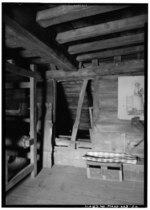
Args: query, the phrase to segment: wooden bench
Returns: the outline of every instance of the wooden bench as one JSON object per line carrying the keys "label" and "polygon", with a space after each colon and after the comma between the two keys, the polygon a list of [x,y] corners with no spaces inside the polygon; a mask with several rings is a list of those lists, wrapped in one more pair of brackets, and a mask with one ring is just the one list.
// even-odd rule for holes
{"label": "wooden bench", "polygon": [[96,179],[109,180],[114,181],[118,181],[122,182],[123,178],[123,164],[121,163],[112,163],[96,162],[87,160],[86,162],[87,166],[87,177],[89,178]]}

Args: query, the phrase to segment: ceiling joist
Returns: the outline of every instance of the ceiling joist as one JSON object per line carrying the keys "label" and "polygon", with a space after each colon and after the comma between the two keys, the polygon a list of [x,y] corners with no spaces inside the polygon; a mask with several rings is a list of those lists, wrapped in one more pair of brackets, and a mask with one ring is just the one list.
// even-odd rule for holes
{"label": "ceiling joist", "polygon": [[83,44],[73,45],[68,48],[68,52],[71,54],[77,54],[92,51],[97,50],[110,49],[108,48],[118,47],[126,45],[135,44],[142,44],[144,41],[144,33],[141,33],[133,35],[128,35],[115,38],[102,40],[103,41],[98,41],[86,43]]}
{"label": "ceiling joist", "polygon": [[57,42],[61,44],[64,43],[79,40],[87,38],[95,37],[97,36],[109,34],[117,32],[121,32],[121,31],[134,29],[144,27],[144,23],[147,22],[147,15],[145,14],[146,15],[141,15],[123,19],[118,20],[105,23],[91,26],[85,27],[67,31],[65,32],[58,33],[56,37]]}
{"label": "ceiling joist", "polygon": [[145,51],[144,50],[144,46],[142,45],[138,46],[136,46],[124,48],[112,50],[108,50],[94,53],[85,54],[77,56],[77,61],[82,62],[82,61],[91,60],[97,58],[101,59],[110,57],[119,56],[137,53]]}
{"label": "ceiling joist", "polygon": [[45,10],[39,11],[37,13],[36,20],[42,27],[46,27],[62,23],[90,16],[100,14],[117,10],[127,7],[126,5],[85,5],[81,4],[83,5],[63,5],[52,8],[49,8]]}
{"label": "ceiling joist", "polygon": [[52,48],[50,48],[50,46],[41,41],[36,37],[20,25],[15,21],[11,19],[7,16],[5,16],[6,30],[6,46],[11,47],[21,47],[25,49],[26,50],[33,52],[35,56],[40,57],[47,61],[47,63],[53,63],[59,66],[65,70],[68,70],[75,69],[75,68],[68,59],[61,54],[56,54]]}

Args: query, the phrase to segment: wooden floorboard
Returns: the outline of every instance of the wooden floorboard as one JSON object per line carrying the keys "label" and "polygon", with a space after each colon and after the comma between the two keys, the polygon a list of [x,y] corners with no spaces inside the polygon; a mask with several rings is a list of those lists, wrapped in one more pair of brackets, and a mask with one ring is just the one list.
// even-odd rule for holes
{"label": "wooden floorboard", "polygon": [[44,168],[40,173],[35,179],[29,177],[23,181],[9,192],[7,193],[6,198],[6,205],[10,206],[13,205],[93,205],[100,205],[104,204],[117,205],[143,205],[144,199],[144,187],[142,183],[138,182],[125,181],[121,182],[104,181],[100,180],[88,179],[86,175],[86,168],[79,168],[68,166],[54,166],[52,169]]}

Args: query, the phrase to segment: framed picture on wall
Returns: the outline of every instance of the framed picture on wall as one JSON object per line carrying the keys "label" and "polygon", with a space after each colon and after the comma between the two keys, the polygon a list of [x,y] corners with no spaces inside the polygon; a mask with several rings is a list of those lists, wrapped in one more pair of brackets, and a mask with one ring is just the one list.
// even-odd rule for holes
{"label": "framed picture on wall", "polygon": [[130,120],[134,117],[139,117],[142,121],[144,118],[144,76],[125,76],[123,77],[119,77],[118,80],[118,118],[121,119],[126,120]]}

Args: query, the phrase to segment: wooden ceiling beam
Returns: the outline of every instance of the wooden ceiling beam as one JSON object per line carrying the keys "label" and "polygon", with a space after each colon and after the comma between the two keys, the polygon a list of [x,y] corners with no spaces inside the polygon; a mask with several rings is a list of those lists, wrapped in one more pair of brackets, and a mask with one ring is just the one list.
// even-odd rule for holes
{"label": "wooden ceiling beam", "polygon": [[77,56],[76,60],[80,62],[88,60],[91,60],[97,58],[101,58],[99,59],[106,58],[116,56],[117,56],[121,55],[119,56],[126,55],[136,53],[143,52],[144,50],[144,46],[142,45],[138,46],[136,46],[124,48],[112,50],[103,51],[94,53],[85,54]]}
{"label": "wooden ceiling beam", "polygon": [[90,16],[104,13],[113,11],[127,7],[127,5],[86,5],[81,4],[83,5],[63,5],[52,8],[51,8],[37,12],[36,20],[41,26],[45,28],[46,27],[62,23]]}
{"label": "wooden ceiling beam", "polygon": [[73,45],[68,48],[68,52],[71,54],[77,54],[91,51],[98,50],[108,49],[110,48],[123,46],[133,44],[142,44],[144,41],[144,33],[138,33],[140,34],[128,35],[115,38],[107,39],[100,41],[91,42],[82,44],[74,45]]}
{"label": "wooden ceiling beam", "polygon": [[139,73],[144,74],[145,69],[143,60],[131,60],[133,61],[123,62],[122,62],[118,64],[112,63],[108,64],[104,64],[104,63],[99,66],[92,67],[79,69],[78,71],[66,72],[61,70],[57,71],[47,71],[46,74],[46,78],[49,79],[55,79],[59,81],[77,80],[88,79],[92,79],[96,77],[97,76],[104,76],[129,74],[135,73]]}
{"label": "wooden ceiling beam", "polygon": [[144,23],[147,22],[147,15],[145,14],[146,15],[141,15],[123,19],[118,20],[105,23],[101,24],[95,25],[90,26],[76,29],[64,32],[58,33],[56,37],[57,42],[61,44],[64,43],[78,40],[104,35],[119,32],[126,30],[129,30],[144,27]]}
{"label": "wooden ceiling beam", "polygon": [[22,47],[27,50],[33,52],[34,52],[35,56],[43,58],[45,60],[47,60],[47,63],[53,63],[59,66],[65,70],[67,70],[76,69],[66,57],[63,56],[65,55],[60,54],[56,54],[52,48],[40,40],[15,21],[10,18],[7,16],[5,16],[6,31],[5,36],[6,44],[9,48],[9,46],[14,47]]}

